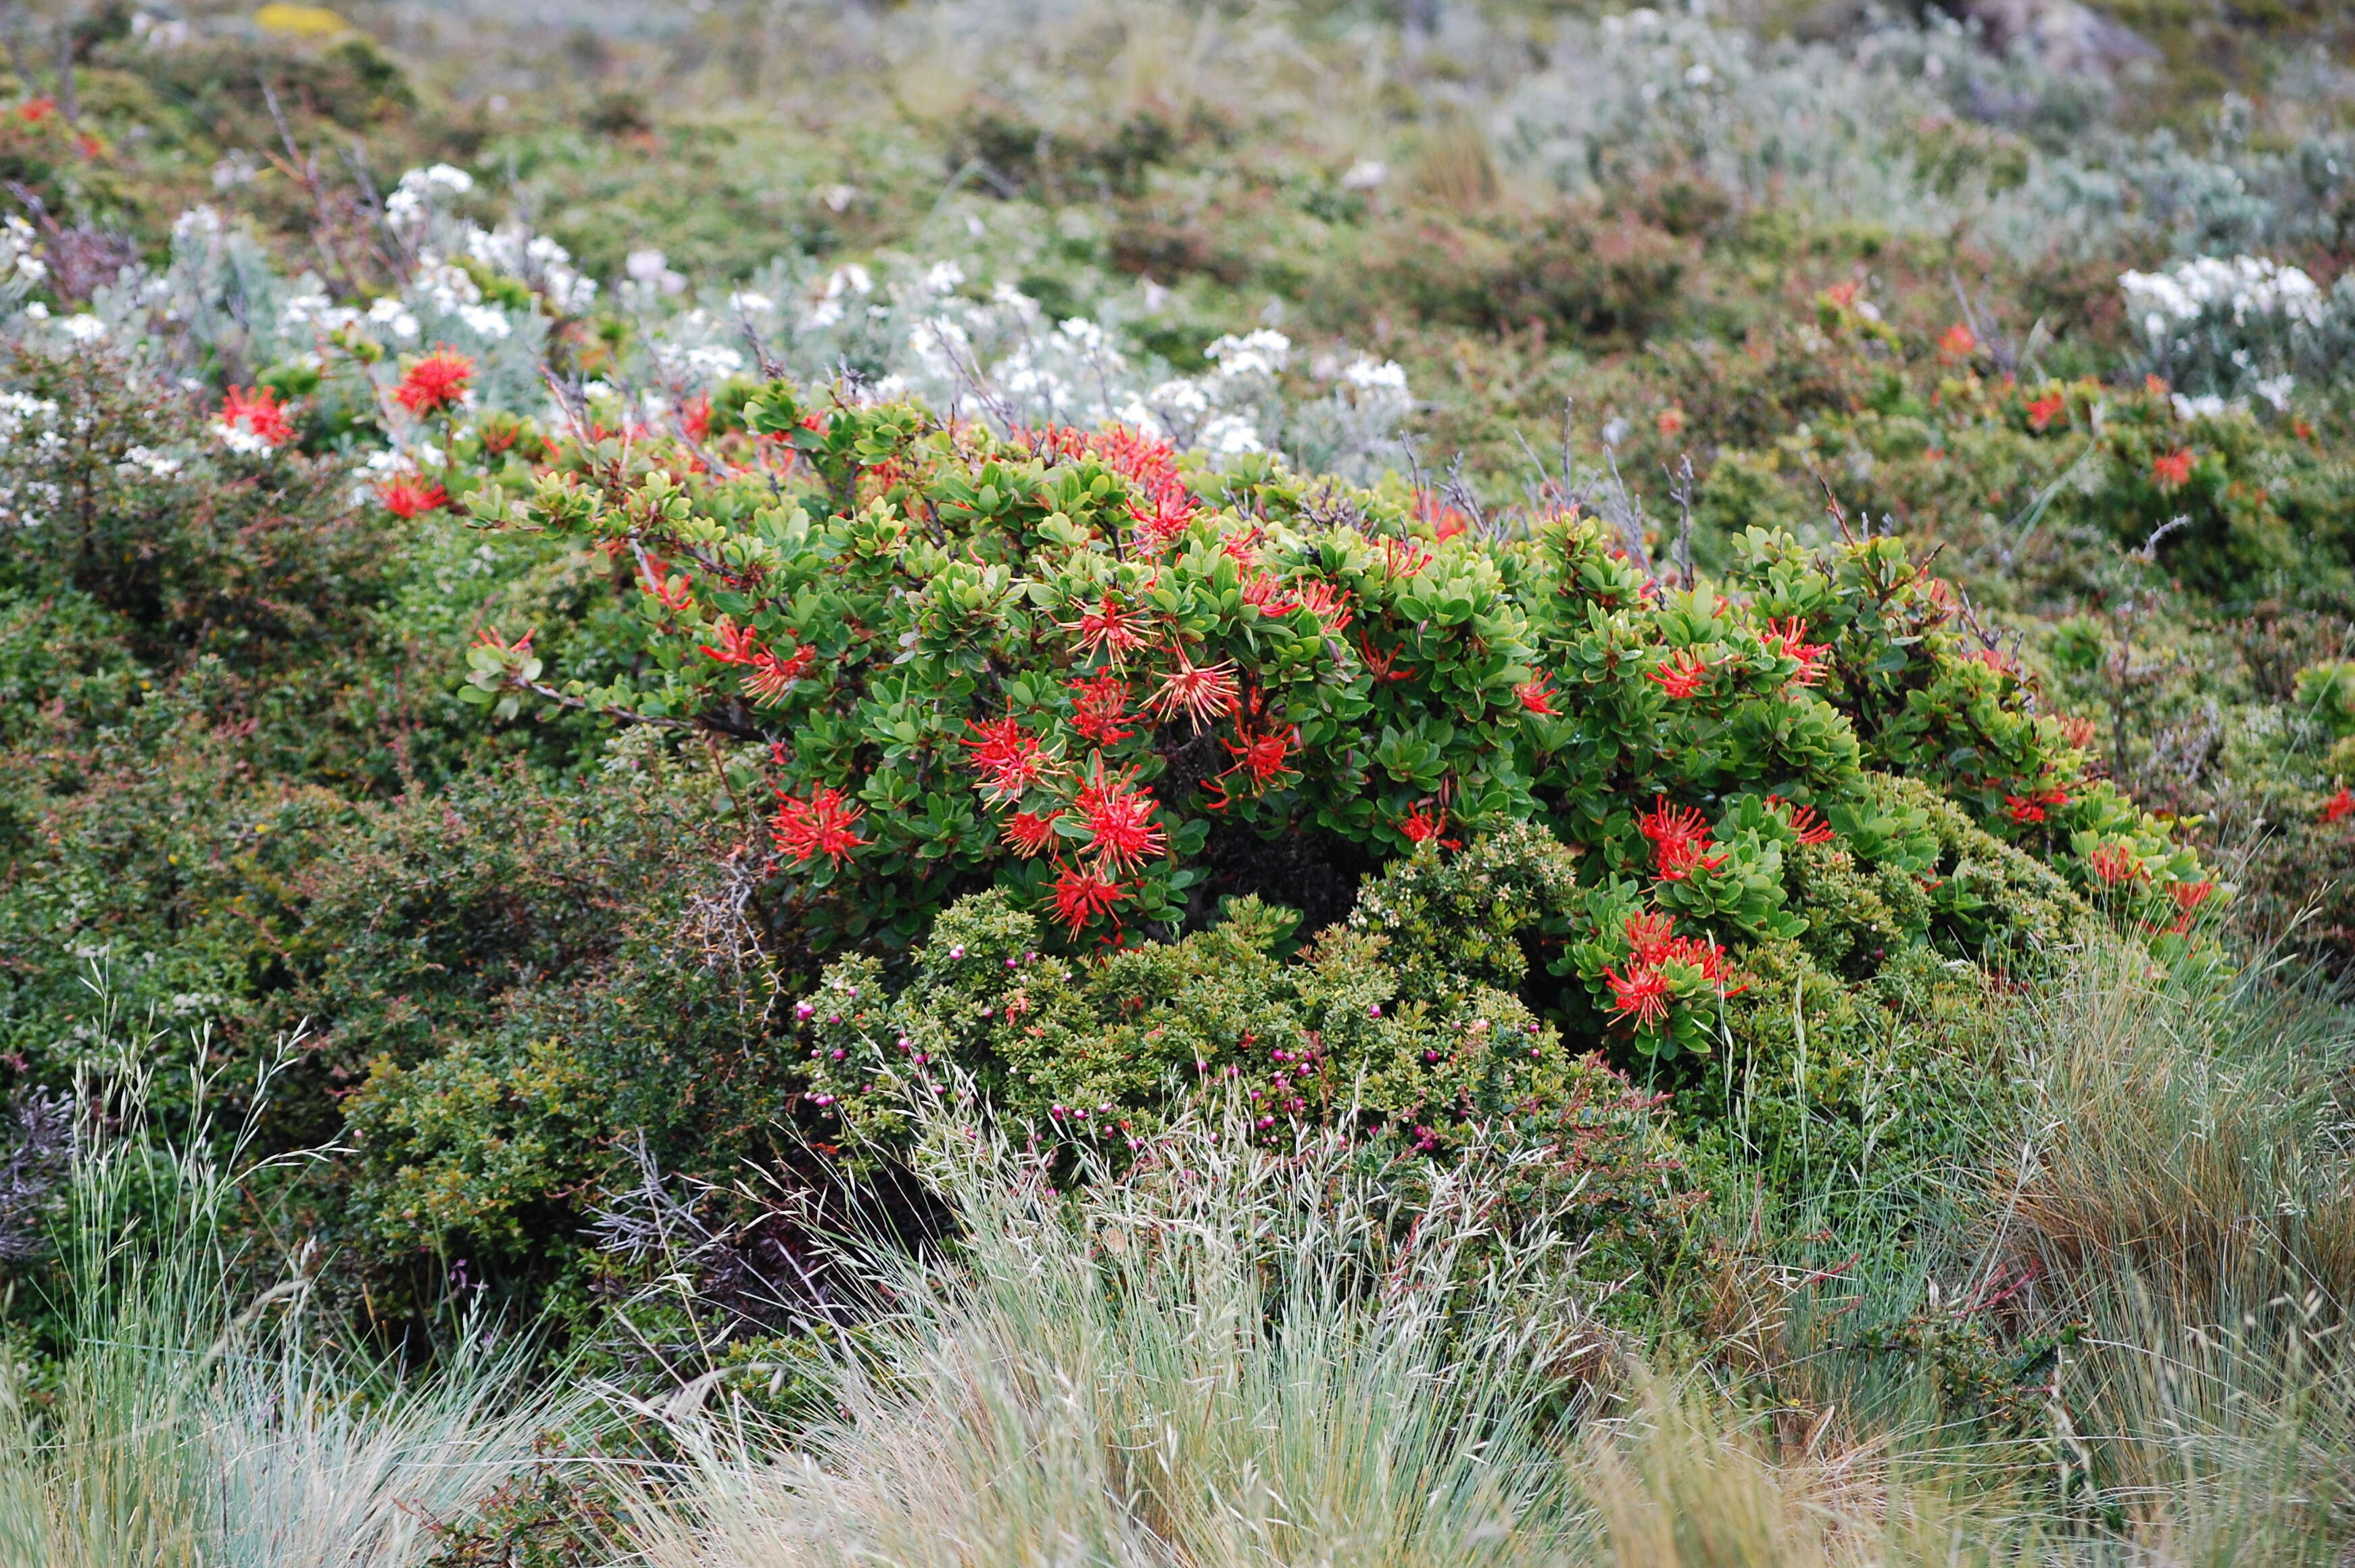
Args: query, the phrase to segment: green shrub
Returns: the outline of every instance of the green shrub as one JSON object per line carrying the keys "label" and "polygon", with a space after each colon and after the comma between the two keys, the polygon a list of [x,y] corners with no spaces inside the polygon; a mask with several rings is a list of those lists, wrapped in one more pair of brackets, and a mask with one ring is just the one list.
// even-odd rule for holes
{"label": "green shrub", "polygon": [[[1397,488],[1354,493],[1260,464],[1187,479],[1167,451],[1123,433],[1035,432],[1009,442],[895,404],[809,411],[781,384],[755,397],[725,474],[662,456],[659,443],[581,445],[519,502],[487,485],[474,501],[483,517],[610,545],[613,590],[635,602],[646,663],[622,680],[549,682],[528,636],[474,650],[471,697],[504,710],[532,692],[567,707],[705,732],[738,744],[730,772],[738,800],[774,792],[766,825],[780,878],[820,948],[862,937],[904,946],[953,899],[995,883],[1023,911],[1052,911],[1067,942],[1199,926],[1220,898],[1255,892],[1327,921],[1341,912],[1327,869],[1371,867],[1418,844],[1531,820],[1588,858],[1571,959],[1593,1008],[1647,1053],[1706,1049],[1714,1004],[1746,944],[1799,936],[1809,918],[1790,904],[1792,852],[1835,837],[1863,863],[1927,880],[1943,852],[1925,814],[1867,785],[1868,769],[1907,771],[1935,785],[1976,819],[2179,939],[2216,889],[2161,826],[2092,779],[2062,725],[2036,713],[2030,682],[1895,539],[1875,537],[1818,552],[1756,529],[1742,537],[1722,583],[1675,589],[1631,560],[1599,520],[1570,511],[1531,518],[1521,538],[1439,539]],[[1918,906],[1975,955],[2012,923],[1965,874]]]}

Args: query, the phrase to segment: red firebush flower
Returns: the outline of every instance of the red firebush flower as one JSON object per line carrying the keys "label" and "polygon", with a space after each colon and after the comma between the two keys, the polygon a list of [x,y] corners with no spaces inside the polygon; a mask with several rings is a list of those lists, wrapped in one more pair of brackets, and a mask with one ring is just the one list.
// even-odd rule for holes
{"label": "red firebush flower", "polygon": [[644,571],[640,581],[641,590],[672,611],[684,610],[691,602],[691,576],[683,573],[672,578],[667,562],[650,555],[644,558]]}
{"label": "red firebush flower", "polygon": [[393,393],[395,400],[419,418],[456,405],[464,394],[474,369],[474,360],[444,347],[411,363]]}
{"label": "red firebush flower", "polygon": [[1221,535],[1220,550],[1236,562],[1239,568],[1247,571],[1258,565],[1258,546],[1263,537],[1263,529],[1256,526]]}
{"label": "red firebush flower", "polygon": [[2319,819],[2324,824],[2335,823],[2355,813],[2355,795],[2343,784],[2322,808]]}
{"label": "red firebush flower", "polygon": [[1395,821],[1394,826],[1409,842],[1417,846],[1435,840],[1444,848],[1461,848],[1458,840],[1444,837],[1448,824],[1445,811],[1427,800],[1417,803]]}
{"label": "red firebush flower", "polygon": [[1938,347],[1941,359],[1949,364],[1955,364],[1967,359],[1977,351],[1980,342],[1968,325],[1957,323],[1950,326],[1940,337]]}
{"label": "red firebush flower", "polygon": [[1553,705],[1553,701],[1560,694],[1550,677],[1540,672],[1535,678],[1516,688],[1516,695],[1522,708],[1529,713],[1541,717],[1558,717],[1560,712]]}
{"label": "red firebush flower", "polygon": [[1657,415],[1656,424],[1659,433],[1664,438],[1673,438],[1684,430],[1686,422],[1686,416],[1680,407],[1672,406]]}
{"label": "red firebush flower", "polygon": [[1412,577],[1419,574],[1429,563],[1432,558],[1430,552],[1413,540],[1391,539],[1384,542],[1384,571],[1391,577]]}
{"label": "red firebush flower", "polygon": [[2027,409],[2029,422],[2032,431],[2042,432],[2057,420],[2066,422],[2066,400],[2062,394],[2056,391],[2030,402]]}
{"label": "red firebush flower", "polygon": [[1398,681],[1412,678],[1412,669],[1400,669],[1396,667],[1401,653],[1380,654],[1376,651],[1361,632],[1359,646],[1369,672],[1379,681]]}
{"label": "red firebush flower", "polygon": [[1196,730],[1207,729],[1217,719],[1235,713],[1239,697],[1232,661],[1205,667],[1194,665],[1181,648],[1177,648],[1177,667],[1165,677],[1149,707],[1165,722],[1180,709],[1189,716]]}
{"label": "red firebush flower", "polygon": [[967,720],[965,729],[977,739],[959,741],[959,744],[972,752],[971,763],[982,776],[978,786],[993,804],[1015,801],[1043,776],[1047,763],[1039,740],[1028,732],[1011,714],[995,724],[981,727]]}
{"label": "red firebush flower", "polygon": [[1126,717],[1127,686],[1118,676],[1107,673],[1097,677],[1066,681],[1066,688],[1075,693],[1072,726],[1079,733],[1098,745],[1114,745],[1135,732],[1121,726],[1120,720]]}
{"label": "red firebush flower", "polygon": [[1829,645],[1811,644],[1806,641],[1806,624],[1801,618],[1795,616],[1781,622],[1769,620],[1761,635],[1763,640],[1771,650],[1797,663],[1800,667],[1791,677],[1793,685],[1812,686],[1821,677],[1823,661],[1830,651]]}
{"label": "red firebush flower", "polygon": [[2161,490],[2171,490],[2189,483],[2194,458],[2190,449],[2185,448],[2154,458],[2152,467],[2153,480]]}
{"label": "red firebush flower", "polygon": [[1672,699],[1682,700],[1696,695],[1707,680],[1710,666],[1689,650],[1679,650],[1658,668],[1646,672],[1646,677],[1660,687],[1664,693]]}
{"label": "red firebush flower", "polygon": [[397,476],[378,485],[376,493],[382,505],[398,517],[406,520],[446,507],[450,499],[442,485],[410,476]]}
{"label": "red firebush flower", "polygon": [[1043,813],[1018,812],[1005,825],[1004,837],[1008,847],[1023,859],[1033,859],[1051,843],[1055,836],[1054,822],[1065,814],[1059,808]]}
{"label": "red firebush flower", "polygon": [[2216,884],[2209,880],[2196,882],[2178,882],[2169,884],[2168,891],[2179,912],[2168,929],[2179,935],[2187,933],[2198,912],[2216,891]]}
{"label": "red firebush flower", "polygon": [[1262,614],[1273,618],[1286,616],[1302,606],[1303,601],[1286,582],[1263,571],[1254,574],[1243,583],[1241,596],[1243,603],[1258,609]]}
{"label": "red firebush flower", "polygon": [[1236,741],[1221,741],[1221,744],[1236,760],[1235,765],[1228,770],[1228,775],[1240,771],[1248,774],[1255,787],[1263,789],[1283,778],[1298,775],[1287,763],[1291,747],[1297,740],[1296,727],[1285,726],[1258,735],[1247,728],[1239,730]]}
{"label": "red firebush flower", "polygon": [[2144,873],[2140,859],[2127,845],[2115,843],[2098,845],[2088,856],[2089,866],[2105,887],[2114,887],[2138,879]]}
{"label": "red firebush flower", "polygon": [[1306,609],[1322,622],[1327,633],[1337,634],[1346,630],[1354,619],[1344,591],[1323,580],[1306,579],[1295,581],[1293,587],[1298,606]]}
{"label": "red firebush flower", "polygon": [[819,853],[838,863],[848,857],[853,848],[869,842],[857,836],[853,828],[864,814],[864,807],[851,807],[839,789],[823,787],[805,799],[779,791],[780,805],[770,827],[778,850],[797,862],[805,862]]}
{"label": "red firebush flower", "polygon": [[2049,809],[2068,805],[2071,798],[2064,789],[2051,788],[2033,792],[2026,796],[2007,795],[2005,800],[2010,820],[2017,825],[2030,825],[2047,821]]}
{"label": "red firebush flower", "polygon": [[1090,773],[1080,787],[1074,804],[1090,836],[1089,848],[1099,867],[1119,874],[1167,851],[1167,835],[1154,820],[1156,804],[1149,793],[1135,786],[1135,768],[1106,775],[1100,755],[1092,761]]}
{"label": "red firebush flower", "polygon": [[1607,967],[1604,973],[1611,989],[1615,1019],[1631,1022],[1636,1029],[1653,1029],[1668,1021],[1670,1012],[1671,992],[1668,980],[1657,969],[1631,964],[1625,975]]}
{"label": "red firebush flower", "polygon": [[1111,592],[1105,592],[1095,609],[1082,611],[1076,621],[1056,623],[1065,631],[1073,633],[1086,657],[1104,656],[1114,668],[1121,667],[1126,655],[1146,646],[1146,638],[1139,627],[1142,617],[1120,606]]}
{"label": "red firebush flower", "polygon": [[782,698],[794,683],[808,674],[815,662],[815,648],[800,644],[790,656],[781,660],[771,651],[763,649],[753,660],[753,672],[745,681],[747,690],[753,696],[756,705],[763,705]]}
{"label": "red firebush flower", "polygon": [[1075,940],[1083,927],[1092,920],[1110,913],[1127,893],[1128,890],[1094,870],[1066,869],[1060,873],[1051,896],[1057,918],[1069,927],[1071,935]]}
{"label": "red firebush flower", "polygon": [[44,94],[31,98],[16,107],[16,113],[19,119],[27,123],[38,123],[57,112],[56,100],[51,96]]}
{"label": "red firebush flower", "polygon": [[1822,820],[1813,807],[1787,803],[1778,795],[1770,794],[1766,798],[1770,807],[1779,807],[1785,814],[1801,844],[1819,846],[1834,842],[1835,835],[1829,825]]}
{"label": "red firebush flower", "polygon": [[1631,965],[1655,965],[1668,950],[1676,938],[1673,918],[1664,912],[1636,913],[1626,918],[1623,929],[1628,947]]}
{"label": "red firebush flower", "polygon": [[232,386],[226,390],[219,417],[221,424],[229,429],[241,431],[275,446],[292,440],[294,432],[273,389],[263,385],[249,389]]}
{"label": "red firebush flower", "polygon": [[1686,880],[1696,871],[1713,871],[1725,862],[1726,855],[1710,856],[1706,852],[1713,847],[1712,833],[1703,815],[1694,807],[1669,807],[1660,796],[1652,811],[1637,816],[1639,830],[1654,846],[1657,874],[1664,880]]}
{"label": "red firebush flower", "polygon": [[713,631],[718,645],[699,645],[699,652],[717,662],[731,665],[751,665],[757,662],[762,647],[754,628],[736,624],[731,616],[723,613],[715,622]]}

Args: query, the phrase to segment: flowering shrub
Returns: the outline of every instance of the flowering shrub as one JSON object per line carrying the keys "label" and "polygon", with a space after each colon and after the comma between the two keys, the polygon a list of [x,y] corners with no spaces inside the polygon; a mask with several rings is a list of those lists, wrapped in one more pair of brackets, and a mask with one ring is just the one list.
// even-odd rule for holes
{"label": "flowering shrub", "polygon": [[2355,334],[2355,287],[2326,294],[2307,272],[2262,257],[2241,255],[2228,260],[2200,256],[2158,272],[2126,272],[2118,278],[2128,316],[2146,339],[2151,370],[2188,389],[2180,401],[2185,411],[2222,412],[2230,401],[2255,396],[2277,411],[2286,408],[2298,368],[2328,377],[2338,368]]}
{"label": "flowering shrub", "polygon": [[2117,846],[2147,868],[2135,916],[2165,925],[2197,862],[2085,768],[2068,727],[2039,713],[2021,671],[1972,635],[1955,596],[1890,538],[1815,551],[1753,531],[1721,585],[1672,588],[1620,552],[1601,523],[1571,510],[1533,518],[1520,539],[1440,538],[1412,496],[1308,483],[1268,464],[1205,475],[1136,435],[943,426],[911,404],[810,406],[776,383],[746,403],[743,432],[692,453],[652,439],[567,442],[522,498],[489,484],[472,499],[479,517],[596,543],[645,633],[644,669],[608,682],[545,681],[527,638],[476,648],[469,695],[488,705],[525,696],[739,742],[730,775],[741,799],[760,797],[772,861],[821,947],[859,938],[906,944],[954,897],[993,884],[1076,946],[1177,932],[1239,892],[1310,905],[1300,866],[1361,865],[1529,820],[1580,853],[1583,899],[1570,971],[1594,1019],[1649,1053],[1703,1049],[1747,944],[1799,935],[1809,918],[1790,902],[1792,858],[1825,843],[1928,884],[1923,935],[1953,897],[1930,836],[1866,787],[1870,768],[1932,780],[1983,825],[2097,886],[2087,854]]}

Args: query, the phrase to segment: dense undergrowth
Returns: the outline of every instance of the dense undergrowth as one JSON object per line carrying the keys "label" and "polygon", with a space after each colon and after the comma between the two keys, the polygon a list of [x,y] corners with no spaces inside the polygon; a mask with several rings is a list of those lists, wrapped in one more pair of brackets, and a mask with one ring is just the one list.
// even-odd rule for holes
{"label": "dense undergrowth", "polygon": [[463,51],[418,16],[89,15],[15,62],[0,149],[0,1562],[736,1563],[2336,1562],[2349,1543],[2345,969],[2353,948],[2355,158],[2334,18],[2276,17],[2225,51],[2192,15],[2130,16],[2148,50],[2062,6],[2031,37],[1999,18],[1561,12],[1497,5],[618,10],[555,53],[487,13]]}

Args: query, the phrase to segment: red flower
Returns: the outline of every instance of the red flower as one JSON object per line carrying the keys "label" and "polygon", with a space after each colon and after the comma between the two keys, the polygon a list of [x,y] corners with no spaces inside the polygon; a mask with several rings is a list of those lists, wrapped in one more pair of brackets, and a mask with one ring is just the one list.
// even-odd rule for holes
{"label": "red flower", "polygon": [[807,675],[814,664],[815,649],[807,645],[799,645],[788,658],[779,660],[772,651],[763,650],[755,658],[752,675],[744,682],[758,706],[782,698],[794,683]]}
{"label": "red flower", "polygon": [[1516,688],[1516,695],[1522,708],[1529,713],[1542,717],[1557,717],[1560,713],[1552,705],[1553,699],[1561,694],[1552,685],[1550,677],[1540,672],[1535,678]]}
{"label": "red flower", "polygon": [[1770,806],[1778,806],[1784,811],[1800,843],[1804,845],[1822,845],[1833,842],[1835,837],[1832,828],[1818,816],[1813,807],[1785,803],[1778,795],[1769,795],[1766,799]]}
{"label": "red flower", "polygon": [[1658,414],[1656,422],[1659,434],[1665,438],[1672,438],[1683,431],[1687,418],[1680,407],[1672,406]]}
{"label": "red flower", "polygon": [[713,660],[728,665],[751,665],[756,663],[762,650],[756,633],[751,626],[738,626],[730,616],[723,613],[714,624],[713,632],[719,645],[699,645],[699,651]]}
{"label": "red flower", "polygon": [[1126,655],[1144,646],[1146,639],[1138,629],[1139,617],[1121,607],[1110,592],[1103,593],[1097,609],[1082,611],[1076,622],[1056,623],[1063,629],[1075,635],[1086,657],[1103,656],[1114,667],[1119,667]]}
{"label": "red flower", "polygon": [[2169,929],[2178,935],[2187,933],[2197,912],[2216,891],[2216,883],[2207,880],[2190,883],[2178,882],[2170,884],[2168,890],[2179,912]]}
{"label": "red flower", "polygon": [[1663,880],[1687,880],[1694,872],[1714,870],[1725,862],[1725,855],[1711,857],[1705,852],[1713,847],[1711,832],[1703,816],[1692,806],[1671,808],[1659,797],[1653,811],[1637,816],[1639,830],[1654,846],[1657,873]]}
{"label": "red flower", "polygon": [[1090,836],[1089,850],[1096,857],[1098,868],[1123,873],[1167,851],[1166,832],[1153,821],[1156,804],[1149,793],[1134,787],[1135,768],[1106,776],[1099,755],[1077,794],[1075,805]]}
{"label": "red flower", "polygon": [[690,442],[701,443],[709,439],[712,411],[709,395],[698,394],[695,398],[683,404],[678,411],[682,430]]}
{"label": "red flower", "polygon": [[1428,565],[1431,559],[1430,552],[1412,539],[1386,539],[1384,546],[1384,570],[1391,577],[1412,577],[1417,575]]}
{"label": "red flower", "polygon": [[1615,1018],[1631,1022],[1638,1029],[1653,1029],[1666,1022],[1669,1017],[1671,994],[1668,980],[1657,969],[1631,964],[1625,976],[1607,967],[1604,973],[1611,989]]}
{"label": "red flower", "polygon": [[57,105],[54,97],[44,94],[30,99],[17,106],[16,112],[20,120],[28,123],[38,123],[56,112]]}
{"label": "red flower", "polygon": [[1235,766],[1228,770],[1229,774],[1239,771],[1248,773],[1256,787],[1263,789],[1286,776],[1296,776],[1296,771],[1289,767],[1287,761],[1291,746],[1297,739],[1296,728],[1285,726],[1257,736],[1247,729],[1239,730],[1237,741],[1220,741],[1236,760]]}
{"label": "red flower", "polygon": [[644,574],[640,581],[641,590],[672,611],[684,610],[691,602],[691,577],[683,573],[675,578],[670,576],[668,565],[657,557],[646,556],[644,561]]}
{"label": "red flower", "polygon": [[965,729],[978,739],[959,741],[959,744],[973,753],[971,762],[982,777],[979,787],[994,804],[1016,800],[1042,776],[1046,763],[1039,741],[1027,731],[1010,714],[994,725],[978,726],[967,721]]}
{"label": "red flower", "polygon": [[2033,792],[2026,796],[2007,795],[2005,800],[2011,821],[2018,825],[2042,823],[2048,819],[2048,808],[2065,806],[2070,803],[2070,797],[2065,790],[2054,788]]}
{"label": "red flower", "polygon": [[1785,622],[1769,620],[1761,635],[1763,640],[1771,650],[1797,663],[1800,667],[1791,678],[1795,685],[1812,686],[1820,677],[1822,662],[1830,650],[1828,645],[1816,645],[1806,642],[1806,624],[1795,615]]}
{"label": "red flower", "polygon": [[1127,890],[1095,871],[1066,869],[1060,874],[1051,895],[1057,918],[1067,925],[1074,940],[1090,921],[1108,913],[1125,895]]}
{"label": "red flower", "polygon": [[393,392],[396,401],[421,418],[440,410],[456,405],[465,391],[474,368],[472,358],[444,347],[412,363]]}
{"label": "red flower", "polygon": [[1361,634],[1359,645],[1368,670],[1378,681],[1396,681],[1412,678],[1412,669],[1399,669],[1395,667],[1400,653],[1378,654]]}
{"label": "red flower", "polygon": [[1664,944],[1655,962],[1673,962],[1687,965],[1698,971],[1705,982],[1723,992],[1727,976],[1723,950],[1711,939],[1678,936]]}
{"label": "red flower", "polygon": [[272,389],[263,386],[247,389],[232,386],[225,391],[219,422],[229,429],[241,430],[275,446],[292,440],[293,432]]}
{"label": "red flower", "polygon": [[1675,937],[1673,918],[1664,913],[1644,913],[1626,917],[1623,929],[1629,951],[1630,964],[1639,965],[1654,965],[1669,951]]}
{"label": "red flower", "polygon": [[2341,785],[2322,809],[2319,820],[2325,824],[2335,823],[2355,813],[2355,795],[2346,785]]}
{"label": "red flower", "polygon": [[1176,649],[1177,668],[1165,677],[1150,706],[1157,716],[1166,720],[1180,709],[1188,714],[1196,729],[1206,729],[1215,720],[1236,711],[1238,694],[1231,661],[1206,667],[1194,666],[1182,648]]}
{"label": "red flower", "polygon": [[1966,325],[1955,324],[1948,328],[1941,336],[1938,347],[1941,358],[1947,363],[1952,364],[1966,360],[1977,351],[1979,344],[1975,333]]}
{"label": "red flower", "polygon": [[1469,519],[1460,509],[1446,504],[1438,496],[1426,490],[1418,492],[1415,501],[1415,516],[1432,526],[1435,542],[1444,542],[1462,535],[1469,526]]}
{"label": "red flower", "polygon": [[1825,292],[1828,302],[1837,309],[1846,310],[1853,306],[1860,291],[1860,283],[1853,279],[1831,286]]}
{"label": "red flower", "polygon": [[1249,528],[1226,534],[1221,537],[1221,551],[1236,562],[1239,568],[1248,571],[1257,566],[1257,547],[1263,536],[1263,530],[1256,525]]}
{"label": "red flower", "polygon": [[2163,490],[2171,490],[2190,482],[2194,455],[2187,447],[2153,459],[2152,473],[2154,482]]}
{"label": "red flower", "polygon": [[1327,581],[1311,579],[1296,581],[1294,585],[1298,606],[1306,609],[1323,622],[1327,632],[1337,634],[1345,630],[1352,623],[1353,613],[1348,606],[1344,592]]}
{"label": "red flower", "polygon": [[1433,802],[1424,801],[1418,803],[1394,822],[1398,831],[1412,843],[1418,846],[1436,839],[1443,848],[1454,848],[1461,847],[1457,840],[1443,837],[1448,825],[1444,809],[1434,809]]}
{"label": "red flower", "polygon": [[1112,745],[1129,737],[1135,731],[1120,727],[1120,720],[1126,716],[1127,688],[1116,675],[1105,674],[1094,677],[1067,681],[1066,688],[1075,693],[1072,726],[1084,737],[1099,745]]}
{"label": "red flower", "polygon": [[1007,821],[1004,832],[1005,841],[1023,859],[1034,858],[1048,847],[1056,835],[1052,824],[1065,813],[1060,808],[1043,813],[1018,812]]}
{"label": "red flower", "polygon": [[1264,571],[1254,575],[1243,584],[1241,601],[1259,609],[1262,614],[1272,618],[1287,615],[1303,605],[1303,600],[1282,581]]}
{"label": "red flower", "polygon": [[2040,432],[2046,430],[2057,418],[2065,421],[2066,400],[2062,394],[2057,391],[2030,402],[2027,411],[2030,429]]}
{"label": "red flower", "polygon": [[1693,697],[1706,681],[1710,666],[1689,650],[1679,650],[1658,669],[1646,672],[1646,677],[1659,686],[1668,698],[1680,700]]}
{"label": "red flower", "polygon": [[778,851],[801,863],[820,853],[839,863],[853,848],[869,842],[857,836],[854,827],[865,809],[850,807],[839,789],[826,786],[805,800],[779,791],[780,806],[772,822],[772,831]]}
{"label": "red flower", "polygon": [[398,517],[407,521],[423,513],[439,510],[448,506],[450,498],[441,485],[401,475],[384,482],[376,488],[378,500]]}
{"label": "red flower", "polygon": [[2139,878],[2144,870],[2139,859],[2127,845],[2112,843],[2097,846],[2088,856],[2088,864],[2105,886],[2113,887]]}

